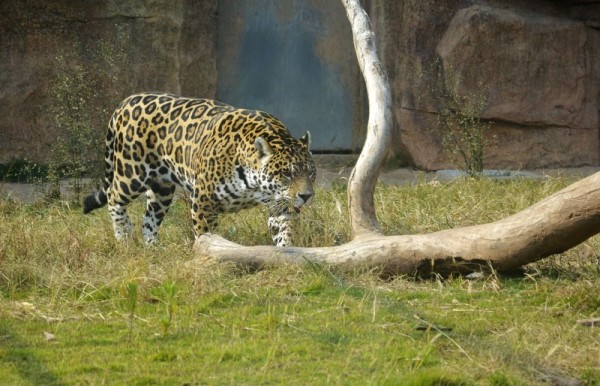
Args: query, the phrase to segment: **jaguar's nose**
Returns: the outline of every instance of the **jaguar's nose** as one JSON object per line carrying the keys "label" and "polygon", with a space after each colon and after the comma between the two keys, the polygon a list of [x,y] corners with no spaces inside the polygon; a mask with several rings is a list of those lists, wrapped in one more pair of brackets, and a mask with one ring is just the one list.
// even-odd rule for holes
{"label": "jaguar's nose", "polygon": [[304,194],[298,193],[298,196],[306,203],[310,200],[313,195],[312,193],[302,193]]}

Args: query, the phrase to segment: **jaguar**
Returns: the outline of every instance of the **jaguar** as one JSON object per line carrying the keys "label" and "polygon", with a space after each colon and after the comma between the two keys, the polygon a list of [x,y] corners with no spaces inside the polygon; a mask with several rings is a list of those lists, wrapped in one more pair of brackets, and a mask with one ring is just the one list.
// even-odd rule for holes
{"label": "jaguar", "polygon": [[215,100],[190,98],[164,93],[140,93],[128,97],[117,108],[109,121],[104,152],[104,177],[100,186],[84,199],[83,212],[88,213],[107,204],[117,240],[128,238],[132,231],[132,225],[125,206],[144,193],[147,199],[142,231],[145,242],[151,244],[157,242],[159,228],[173,201],[177,185],[189,193],[193,230],[196,238],[215,228],[218,215],[225,212],[234,212],[261,204],[268,206],[268,228],[275,246],[293,246],[292,217],[313,200],[316,169],[310,150],[310,132],[296,140],[280,120],[263,111],[237,108]]}

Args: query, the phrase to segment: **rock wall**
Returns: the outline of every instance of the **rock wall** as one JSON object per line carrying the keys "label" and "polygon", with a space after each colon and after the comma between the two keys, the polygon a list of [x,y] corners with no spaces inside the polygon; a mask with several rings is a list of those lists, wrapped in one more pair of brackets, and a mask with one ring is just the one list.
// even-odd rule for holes
{"label": "rock wall", "polygon": [[487,134],[485,154],[486,166],[496,168],[529,168],[598,165],[600,158],[599,108],[600,50],[600,2],[552,1],[482,1],[438,0],[426,2],[408,1],[377,1],[372,6],[378,30],[385,31],[379,39],[393,91],[396,130],[393,149],[408,156],[417,167],[428,170],[446,168],[451,165],[443,147],[437,121],[439,109],[431,95],[432,69],[437,60],[446,71],[452,71],[457,81],[451,86],[458,95],[473,95],[484,91],[487,103],[480,116],[493,124]]}
{"label": "rock wall", "polygon": [[[418,168],[429,170],[452,167],[448,155],[444,152],[437,122],[439,107],[431,93],[431,70],[436,62],[457,76],[452,89],[462,96],[485,90],[487,104],[480,116],[492,123],[487,134],[485,156],[486,166],[492,168],[514,168],[564,167],[600,164],[600,1],[514,0],[364,0],[375,28],[379,49],[391,83],[394,107],[394,125],[393,152],[406,156]],[[51,146],[60,132],[52,120],[52,83],[64,69],[57,65],[56,57],[63,56],[69,69],[82,68],[99,77],[96,104],[103,107],[94,119],[94,126],[103,132],[111,110],[125,95],[144,90],[159,90],[198,96],[215,97],[218,74],[217,34],[218,30],[217,0],[179,0],[131,1],[103,0],[95,2],[25,0],[21,1],[0,1],[0,157],[0,164],[15,159],[47,160]],[[112,58],[102,50],[106,46],[123,53]],[[353,95],[359,106],[365,96]]]}
{"label": "rock wall", "polygon": [[[143,90],[156,90],[213,97],[216,89],[216,0],[159,0],[150,2],[141,0],[124,1],[108,0],[89,2],[58,0],[0,1],[0,118],[0,164],[23,158],[42,162],[48,159],[50,149],[60,131],[54,123],[50,111],[52,107],[52,85],[61,71],[68,73],[70,69],[81,68],[96,79],[97,99],[93,102],[107,108],[94,117],[94,126],[104,132],[111,111],[126,95]],[[58,64],[57,57],[65,58],[66,69]]]}

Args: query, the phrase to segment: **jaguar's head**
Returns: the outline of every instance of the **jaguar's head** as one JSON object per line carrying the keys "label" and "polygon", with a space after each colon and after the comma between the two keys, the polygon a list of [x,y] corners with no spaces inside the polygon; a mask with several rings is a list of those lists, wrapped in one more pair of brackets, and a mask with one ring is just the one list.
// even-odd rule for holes
{"label": "jaguar's head", "polygon": [[255,141],[255,146],[257,150],[261,166],[259,176],[262,191],[272,198],[272,209],[276,212],[292,209],[298,213],[301,207],[311,202],[314,195],[314,189],[313,184],[316,177],[316,168],[309,149],[310,143],[310,133],[308,132],[298,140],[291,137],[291,141],[284,146],[272,146],[262,137],[258,137]]}

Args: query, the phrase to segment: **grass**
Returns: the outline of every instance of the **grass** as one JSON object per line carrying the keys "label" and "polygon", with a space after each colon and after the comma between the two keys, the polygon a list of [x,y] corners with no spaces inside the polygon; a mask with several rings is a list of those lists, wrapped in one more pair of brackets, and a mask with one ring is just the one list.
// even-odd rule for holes
{"label": "grass", "polygon": [[[475,281],[462,278],[422,281],[406,276],[383,281],[372,272],[343,272],[323,266],[281,267],[252,273],[242,272],[226,267],[188,264],[193,258],[189,214],[182,200],[175,203],[162,228],[160,245],[148,249],[142,244],[140,230],[126,243],[115,242],[105,208],[84,217],[72,203],[20,203],[0,201],[0,383],[15,385],[44,384],[371,384],[436,385],[532,385],[575,378],[590,386],[600,384],[600,329],[578,325],[577,320],[600,316],[600,239],[595,237],[566,253],[529,266],[521,277],[500,277],[495,274]],[[573,182],[567,179],[496,181],[481,179],[442,184],[424,182],[406,187],[377,187],[376,198],[381,224],[386,234],[427,232],[496,220],[521,209]],[[319,191],[315,204],[306,209],[298,226],[297,244],[309,246],[341,244],[350,238],[345,188],[337,185],[332,190]],[[241,244],[269,244],[264,210],[258,209],[223,217],[217,232]],[[137,201],[131,208],[132,219],[139,229],[144,205]]]}

